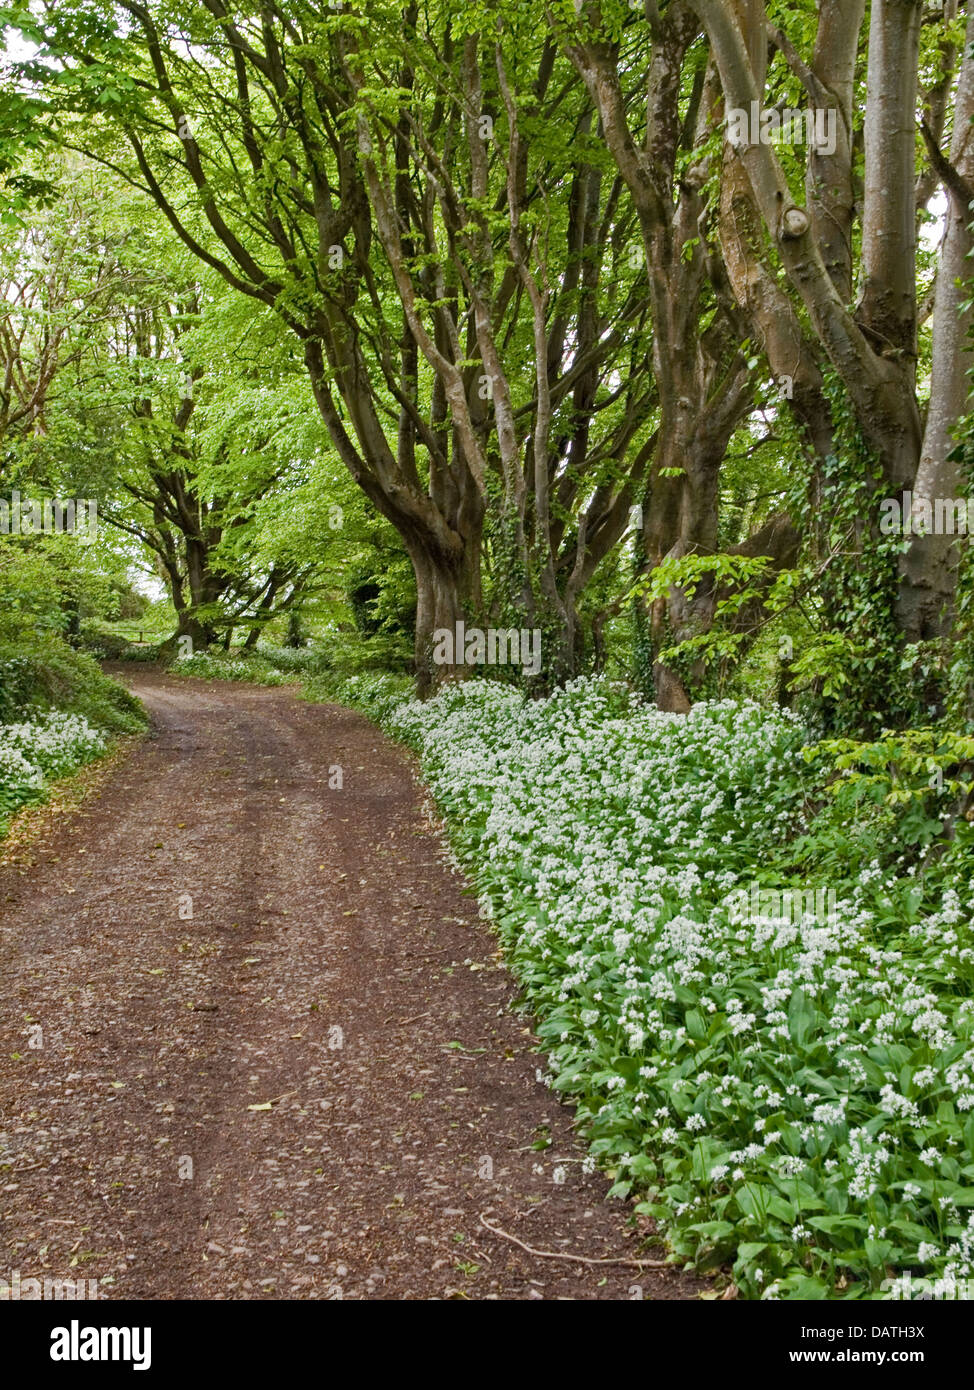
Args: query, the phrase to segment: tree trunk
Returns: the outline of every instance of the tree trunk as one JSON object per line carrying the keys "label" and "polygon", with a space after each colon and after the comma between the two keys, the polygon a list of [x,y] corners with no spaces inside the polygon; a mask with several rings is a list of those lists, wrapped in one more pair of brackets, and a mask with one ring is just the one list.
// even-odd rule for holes
{"label": "tree trunk", "polygon": [[[970,257],[974,243],[969,227],[971,217],[966,200],[956,189],[948,189],[946,223],[938,273],[934,313],[931,393],[921,458],[913,487],[914,517],[921,503],[963,498],[967,489],[958,463],[950,458],[955,444],[954,431],[967,406],[969,391],[967,346],[974,319],[970,307],[960,310],[969,297]],[[902,560],[898,612],[899,624],[910,642],[941,636],[949,630],[958,563],[958,535],[930,534],[914,537]],[[974,181],[974,142],[971,123],[974,116],[974,60],[970,57],[974,38],[974,6],[968,18],[964,57],[961,68],[953,124],[955,129],[949,158],[963,181]]]}
{"label": "tree trunk", "polygon": [[464,678],[473,671],[462,663],[463,653],[454,650],[452,663],[434,661],[435,634],[443,630],[455,634],[457,624],[466,618],[462,568],[415,545],[409,548],[417,585],[417,604],[414,653],[417,693],[424,700],[440,686],[450,681]]}
{"label": "tree trunk", "polygon": [[305,643],[300,611],[297,607],[293,607],[289,613],[285,646],[294,649],[303,647]]}
{"label": "tree trunk", "polygon": [[200,536],[186,535],[185,540],[187,585],[189,592],[189,621],[191,625],[186,631],[193,636],[194,646],[208,647],[216,640],[216,629],[206,616],[200,617],[201,611],[205,612],[218,600],[221,587],[210,569],[208,547]]}

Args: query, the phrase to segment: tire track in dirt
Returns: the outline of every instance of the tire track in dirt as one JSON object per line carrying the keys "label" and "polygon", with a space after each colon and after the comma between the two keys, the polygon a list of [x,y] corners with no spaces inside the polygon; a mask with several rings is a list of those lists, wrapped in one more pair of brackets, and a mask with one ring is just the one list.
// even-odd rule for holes
{"label": "tire track in dirt", "polygon": [[152,733],[76,813],[53,823],[23,861],[0,867],[0,1277],[98,1278],[103,1296],[153,1299],[364,1298],[635,1298],[693,1298],[705,1285],[685,1273],[536,1258],[483,1228],[480,1215],[533,1247],[597,1258],[635,1258],[639,1248],[622,1203],[604,1201],[605,1178],[583,1172],[569,1112],[538,1082],[529,1022],[510,1008],[517,989],[460,878],[451,871],[406,754],[353,711],[299,702],[290,691],[168,678],[156,670],[125,670],[124,679],[152,712]]}

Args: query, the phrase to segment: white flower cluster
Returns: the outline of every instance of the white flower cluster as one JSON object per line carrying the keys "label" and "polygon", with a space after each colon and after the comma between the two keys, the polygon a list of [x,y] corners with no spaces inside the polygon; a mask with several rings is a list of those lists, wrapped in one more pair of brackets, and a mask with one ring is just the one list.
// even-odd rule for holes
{"label": "white flower cluster", "polygon": [[[686,718],[660,713],[603,680],[580,680],[544,701],[530,701],[512,687],[477,680],[449,688],[425,704],[376,690],[375,705],[387,727],[416,746],[435,795],[449,818],[456,850],[480,886],[482,911],[493,916],[540,1018],[556,1089],[574,1096],[600,1159],[617,1172],[616,1191],[650,1191],[647,1206],[681,1255],[734,1258],[737,1284],[759,1298],[758,1266],[778,1297],[822,1297],[842,1270],[877,1287],[886,1269],[934,1262],[958,1277],[966,1274],[970,1236],[956,1214],[973,1193],[974,1023],[970,884],[957,884],[918,925],[896,915],[906,883],[866,863],[858,880],[837,882],[836,908],[824,923],[808,915],[787,925],[746,919],[728,906],[728,894],[755,881],[805,826],[803,731],[792,715],[728,701],[698,704]],[[793,1229],[811,1232],[797,1247]]]}
{"label": "white flower cluster", "polygon": [[172,668],[174,673],[204,679],[249,682],[258,681],[262,684],[274,686],[286,683],[287,675],[259,658],[246,659],[216,655],[206,652],[201,652],[175,659]]}
{"label": "white flower cluster", "polygon": [[104,734],[81,716],[54,711],[37,714],[30,720],[0,726],[0,812],[8,812],[39,794],[47,782],[68,774],[87,761],[104,751],[107,743]]}

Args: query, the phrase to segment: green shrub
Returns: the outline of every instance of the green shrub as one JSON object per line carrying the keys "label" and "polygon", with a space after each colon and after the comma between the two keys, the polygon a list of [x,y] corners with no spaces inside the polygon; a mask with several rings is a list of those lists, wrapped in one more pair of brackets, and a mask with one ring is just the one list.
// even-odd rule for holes
{"label": "green shrub", "polygon": [[111,734],[135,732],[144,727],[145,717],[140,701],[103,673],[91,656],[73,650],[58,637],[36,638],[32,642],[0,643],[0,721],[8,723],[40,711],[58,710],[83,716],[92,725]]}

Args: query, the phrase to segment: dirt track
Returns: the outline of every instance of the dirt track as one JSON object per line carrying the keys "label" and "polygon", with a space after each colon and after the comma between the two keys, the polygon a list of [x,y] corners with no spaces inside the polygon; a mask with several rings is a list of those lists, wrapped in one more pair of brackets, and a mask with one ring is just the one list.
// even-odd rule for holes
{"label": "dirt track", "polygon": [[349,710],[301,703],[288,691],[171,678],[141,669],[125,677],[153,714],[153,732],[74,815],[53,818],[29,859],[0,867],[0,1278],[98,1278],[103,1296],[145,1298],[634,1298],[690,1298],[703,1286],[683,1273],[539,1258],[484,1229],[480,1215],[532,1247],[599,1258],[634,1258],[639,1249],[622,1204],[604,1202],[605,1179],[583,1174],[569,1113],[538,1081],[527,1020],[509,1007],[517,991],[459,878],[452,874],[405,754]]}

